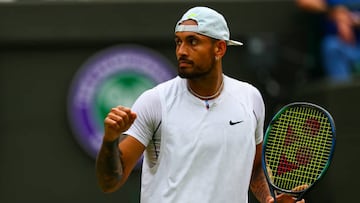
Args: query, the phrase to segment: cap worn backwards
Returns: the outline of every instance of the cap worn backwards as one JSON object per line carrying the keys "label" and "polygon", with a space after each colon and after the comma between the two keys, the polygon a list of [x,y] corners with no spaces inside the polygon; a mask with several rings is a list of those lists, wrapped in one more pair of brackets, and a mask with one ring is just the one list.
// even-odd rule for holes
{"label": "cap worn backwards", "polygon": [[[175,32],[181,32],[186,31],[195,32],[215,39],[224,40],[227,42],[227,45],[235,45],[239,46],[244,44],[238,41],[230,40],[230,33],[225,18],[221,14],[210,8],[206,7],[195,7],[188,10],[177,23],[175,28]],[[197,25],[182,25],[181,23],[187,20],[192,20],[196,21]]]}

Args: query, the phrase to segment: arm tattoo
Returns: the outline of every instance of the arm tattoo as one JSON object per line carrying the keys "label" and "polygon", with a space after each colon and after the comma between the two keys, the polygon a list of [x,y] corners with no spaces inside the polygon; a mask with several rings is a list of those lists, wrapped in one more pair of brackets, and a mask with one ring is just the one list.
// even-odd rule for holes
{"label": "arm tattoo", "polygon": [[109,189],[110,190],[117,186],[118,184],[121,180],[123,176],[123,165],[121,160],[121,156],[122,154],[118,146],[119,141],[117,138],[115,141],[109,142],[104,141],[100,150],[97,162],[97,174],[98,180],[100,185],[105,191]]}
{"label": "arm tattoo", "polygon": [[258,170],[254,171],[254,175],[252,176],[251,181],[250,188],[252,192],[259,202],[266,202],[266,198],[270,195],[270,193],[266,179],[262,169],[259,168]]}

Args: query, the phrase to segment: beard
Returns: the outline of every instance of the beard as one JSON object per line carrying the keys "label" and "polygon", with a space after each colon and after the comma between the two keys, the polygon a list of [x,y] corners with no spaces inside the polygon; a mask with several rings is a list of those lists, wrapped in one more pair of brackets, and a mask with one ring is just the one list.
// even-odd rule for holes
{"label": "beard", "polygon": [[184,79],[196,79],[201,78],[209,74],[213,68],[209,68],[208,70],[204,71],[195,71],[191,72],[181,71],[180,67],[178,70],[178,73],[179,77],[183,78]]}
{"label": "beard", "polygon": [[187,68],[191,70],[189,71],[185,71],[188,69],[183,69],[180,67],[178,67],[178,76],[184,79],[198,79],[204,77],[208,75],[214,70],[215,66],[215,59],[213,60],[211,60],[210,65],[209,63],[207,67],[203,66],[199,66],[193,63],[194,62],[189,63],[193,66],[191,68]]}

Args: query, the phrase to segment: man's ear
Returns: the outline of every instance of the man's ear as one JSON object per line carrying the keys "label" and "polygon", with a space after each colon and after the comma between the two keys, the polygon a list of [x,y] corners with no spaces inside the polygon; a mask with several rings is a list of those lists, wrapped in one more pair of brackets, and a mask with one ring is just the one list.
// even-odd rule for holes
{"label": "man's ear", "polygon": [[225,55],[227,47],[227,45],[225,41],[223,40],[218,40],[215,45],[215,55],[217,58],[221,58]]}

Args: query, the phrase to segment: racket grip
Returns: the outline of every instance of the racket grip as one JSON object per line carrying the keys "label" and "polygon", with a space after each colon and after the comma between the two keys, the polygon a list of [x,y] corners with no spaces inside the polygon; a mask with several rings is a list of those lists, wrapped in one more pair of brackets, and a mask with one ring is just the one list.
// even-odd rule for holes
{"label": "racket grip", "polygon": [[272,194],[273,200],[274,198],[274,203],[277,203],[277,199],[275,194]]}
{"label": "racket grip", "polygon": [[270,193],[274,200],[274,203],[277,203],[276,194],[274,190],[270,185],[269,187]]}

